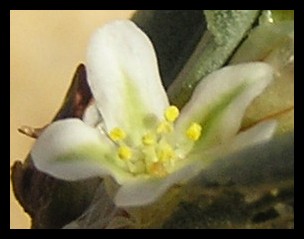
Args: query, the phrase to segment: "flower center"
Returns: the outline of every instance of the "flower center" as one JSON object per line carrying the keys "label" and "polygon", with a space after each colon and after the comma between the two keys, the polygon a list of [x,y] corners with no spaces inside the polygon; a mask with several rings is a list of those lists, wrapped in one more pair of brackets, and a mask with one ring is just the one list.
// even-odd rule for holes
{"label": "flower center", "polygon": [[[135,147],[130,145],[126,142],[127,134],[122,128],[113,128],[108,134],[111,140],[114,141],[117,146],[117,155],[125,164],[128,171],[135,175],[142,174],[148,174],[157,177],[163,177],[169,174],[175,162],[179,158],[176,152],[178,149],[172,143],[169,137],[174,131],[174,124],[179,115],[179,109],[175,106],[169,106],[164,113],[164,120],[160,122],[154,127],[153,127],[142,136],[141,140],[141,144]],[[189,141],[195,142],[200,138],[202,127],[198,123],[192,122],[185,132],[185,135]]]}

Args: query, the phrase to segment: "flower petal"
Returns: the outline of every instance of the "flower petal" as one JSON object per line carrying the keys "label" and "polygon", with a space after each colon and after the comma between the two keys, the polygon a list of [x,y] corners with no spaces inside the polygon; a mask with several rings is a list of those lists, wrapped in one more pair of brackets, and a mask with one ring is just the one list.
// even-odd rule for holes
{"label": "flower petal", "polygon": [[[274,134],[277,124],[277,122],[273,120],[267,120],[269,121],[262,122],[252,127],[247,130],[240,133],[229,141],[224,144],[220,144],[207,150],[201,147],[195,147],[187,156],[187,163],[192,164],[197,162],[197,169],[208,169],[209,166],[224,158],[229,156],[229,155],[242,150],[247,147],[263,143],[271,139]],[[185,163],[181,161],[179,167],[183,166]]]}
{"label": "flower petal", "polygon": [[94,104],[89,105],[86,109],[82,118],[83,122],[88,125],[92,127],[96,127],[97,125],[103,121],[103,120],[96,105],[96,103],[92,103]]}
{"label": "flower petal", "polygon": [[97,130],[86,125],[78,119],[67,119],[56,121],[46,128],[37,140],[32,149],[31,154],[35,166],[40,170],[55,177],[66,180],[78,180],[97,176],[112,175],[118,181],[124,181],[124,177],[128,177],[129,175],[116,165],[115,158],[111,155],[113,148],[109,140]]}
{"label": "flower petal", "polygon": [[114,199],[115,204],[120,207],[141,206],[153,203],[155,201],[166,192],[169,188],[175,184],[182,183],[193,177],[200,171],[202,167],[197,167],[198,164],[203,165],[199,162],[195,162],[180,169],[174,172],[167,177],[159,179],[155,178],[150,178],[143,180],[138,180],[122,185],[116,195]]}
{"label": "flower petal", "polygon": [[270,121],[261,122],[245,131],[240,133],[234,138],[229,146],[229,150],[233,151],[240,150],[246,147],[260,143],[263,143],[271,139],[275,131],[277,124],[277,122],[273,120],[268,120]]}
{"label": "flower petal", "polygon": [[204,148],[224,143],[238,132],[245,110],[252,101],[257,96],[269,85],[273,78],[273,70],[268,64],[256,62],[257,63],[248,63],[225,67],[208,75],[196,88],[191,99],[186,106],[182,109],[181,116],[177,122],[177,129],[182,135],[181,139],[185,142],[185,131],[193,121],[201,124],[202,128],[202,133],[200,139],[196,142],[195,147],[202,147]]}
{"label": "flower petal", "polygon": [[221,185],[227,185],[227,183],[233,183],[235,187],[247,185],[245,186],[248,187],[255,185],[254,187],[259,184],[270,185],[281,183],[287,180],[293,180],[294,176],[294,132],[272,138],[271,140],[245,148],[237,152],[226,155],[222,155],[215,160],[209,166],[205,167],[198,177],[193,181],[198,182],[200,186],[210,185],[210,183],[215,183]]}
{"label": "flower petal", "polygon": [[142,131],[145,127],[145,118],[151,114],[153,114],[162,119],[164,111],[168,106],[168,99],[160,79],[156,57],[153,46],[148,38],[132,21],[121,20],[109,23],[97,31],[90,42],[87,55],[88,81],[99,110],[104,120],[108,131],[118,126],[134,137],[141,135]]}

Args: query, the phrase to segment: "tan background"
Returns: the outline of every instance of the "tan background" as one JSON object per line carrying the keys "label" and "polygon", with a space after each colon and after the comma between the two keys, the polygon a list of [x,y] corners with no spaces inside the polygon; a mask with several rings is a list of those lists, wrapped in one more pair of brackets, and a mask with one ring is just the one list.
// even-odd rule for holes
{"label": "tan background", "polygon": [[[34,141],[31,139],[17,132],[17,128],[22,125],[28,125],[36,127],[42,126],[49,122],[61,104],[74,72],[77,66],[80,62],[84,62],[87,43],[94,30],[106,22],[114,19],[129,18],[134,10],[67,11],[20,11],[12,10],[10,13],[10,64],[10,162],[11,166],[17,160],[23,160],[29,151]],[[10,228],[30,228],[30,222],[28,215],[24,213],[10,190]]]}

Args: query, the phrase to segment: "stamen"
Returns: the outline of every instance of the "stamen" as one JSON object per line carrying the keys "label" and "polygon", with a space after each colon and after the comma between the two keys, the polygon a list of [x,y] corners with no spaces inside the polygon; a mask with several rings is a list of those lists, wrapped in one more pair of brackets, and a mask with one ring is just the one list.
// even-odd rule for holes
{"label": "stamen", "polygon": [[127,160],[131,158],[132,156],[132,151],[129,147],[125,146],[120,146],[118,149],[118,154],[119,158],[123,160]]}
{"label": "stamen", "polygon": [[163,161],[167,161],[174,157],[174,151],[170,145],[168,144],[164,145],[163,145],[161,149],[157,152],[157,156],[159,160],[165,162]]}
{"label": "stamen", "polygon": [[131,173],[136,175],[137,174],[144,173],[145,171],[145,165],[143,161],[138,160],[134,162],[132,162],[129,160],[125,162],[127,163],[126,164],[128,168]]}
{"label": "stamen", "polygon": [[120,128],[115,128],[111,130],[109,134],[110,138],[115,142],[123,140],[126,136],[126,133]]}
{"label": "stamen", "polygon": [[168,173],[165,168],[163,164],[159,162],[155,162],[157,163],[154,163],[150,166],[149,171],[152,174],[157,177],[163,177],[167,175],[168,175]]}
{"label": "stamen", "polygon": [[[120,159],[124,161],[128,171],[135,175],[143,173],[146,173],[156,177],[163,177],[168,175],[168,172],[174,163],[176,155],[175,151],[167,140],[168,134],[174,131],[174,123],[179,115],[179,109],[173,105],[168,107],[164,113],[164,120],[160,122],[156,119],[151,123],[147,123],[147,128],[152,129],[141,136],[142,143],[139,145],[133,145],[132,149],[124,140],[127,136],[126,132],[120,128],[113,128],[108,134],[109,138],[114,141],[117,147],[117,154]],[[200,131],[195,128],[192,134],[193,127],[189,127],[188,131],[192,131],[188,134],[194,135],[189,137],[195,138],[195,134],[198,139]],[[149,117],[145,120],[149,121]]]}
{"label": "stamen", "polygon": [[142,143],[147,146],[152,145],[154,145],[156,141],[155,137],[156,136],[151,133],[148,133],[142,137]]}
{"label": "stamen", "polygon": [[179,114],[179,109],[175,106],[171,105],[173,106],[169,106],[166,110],[165,113],[165,117],[168,122],[173,122],[178,118]]}
{"label": "stamen", "polygon": [[186,136],[191,140],[193,141],[197,141],[199,138],[200,137],[202,128],[200,124],[193,122],[187,130],[186,132]]}
{"label": "stamen", "polygon": [[161,122],[157,128],[157,130],[156,130],[158,134],[167,133],[169,133],[173,131],[173,127],[171,123],[164,121],[165,122]]}

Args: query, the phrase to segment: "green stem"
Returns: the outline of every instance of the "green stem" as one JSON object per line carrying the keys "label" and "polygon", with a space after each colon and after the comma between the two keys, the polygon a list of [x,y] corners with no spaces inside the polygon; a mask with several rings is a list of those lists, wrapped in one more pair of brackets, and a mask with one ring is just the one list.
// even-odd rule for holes
{"label": "green stem", "polygon": [[203,36],[197,46],[194,52],[176,79],[169,88],[168,92],[171,103],[180,108],[189,100],[195,87],[201,79],[209,73],[219,68],[225,64],[239,45],[258,18],[262,10],[206,10],[204,12],[208,25],[208,29]]}

